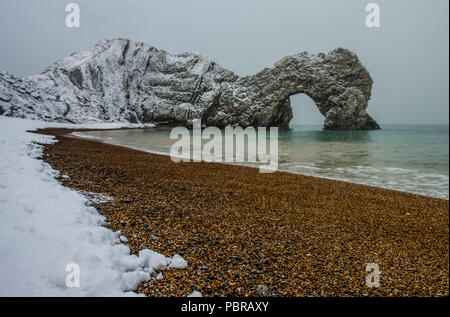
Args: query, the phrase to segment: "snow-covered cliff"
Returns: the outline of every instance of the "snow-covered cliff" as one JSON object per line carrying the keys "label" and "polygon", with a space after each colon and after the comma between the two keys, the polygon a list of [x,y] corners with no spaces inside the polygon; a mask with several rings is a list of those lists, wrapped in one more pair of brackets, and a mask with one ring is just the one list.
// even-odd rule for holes
{"label": "snow-covered cliff", "polygon": [[204,56],[188,53],[173,55],[145,44],[124,39],[99,41],[90,51],[77,53],[59,60],[40,74],[21,79],[0,71],[0,115],[53,121],[81,123],[98,122],[169,122],[189,126],[193,119],[201,118],[203,124],[223,127],[229,124],[245,126],[278,126],[286,129],[292,117],[289,96],[303,92],[312,98],[325,118],[324,129],[375,129],[379,127],[366,111],[373,81],[354,53],[344,49],[336,49],[327,54],[312,54],[304,53],[283,58],[272,68],[267,68],[253,76],[239,77]]}

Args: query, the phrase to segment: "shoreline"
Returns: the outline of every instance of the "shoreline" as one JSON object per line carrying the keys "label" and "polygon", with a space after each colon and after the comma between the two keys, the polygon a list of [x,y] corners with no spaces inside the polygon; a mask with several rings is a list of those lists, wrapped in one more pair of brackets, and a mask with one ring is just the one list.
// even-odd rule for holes
{"label": "shoreline", "polygon": [[[189,263],[187,270],[164,272],[164,279],[141,284],[137,293],[179,296],[196,290],[207,296],[258,296],[257,286],[261,284],[268,286],[268,295],[279,296],[448,296],[448,200],[328,179],[285,172],[260,175],[254,167],[217,163],[173,163],[168,156],[65,135],[71,129],[42,129],[35,133],[55,135],[59,142],[52,145],[45,145],[44,160],[70,179],[59,179],[63,186],[105,194],[116,198],[112,201],[94,206],[107,218],[109,228],[122,231],[129,241],[130,248],[134,254],[146,246],[159,252],[182,255]],[[365,284],[365,263],[378,263],[382,272],[381,287],[369,289]]]}
{"label": "shoreline", "polygon": [[[79,139],[102,143],[134,150],[139,151],[146,153],[168,157],[170,157],[170,154],[148,150],[132,146],[107,142],[99,138],[92,137],[84,137],[73,134],[78,132],[101,131],[126,130],[129,128],[121,128],[119,129],[111,129],[105,130],[91,129],[83,130],[73,129],[68,129],[67,133],[61,135],[68,137],[78,138]],[[303,174],[285,170],[277,170],[276,172],[286,173],[303,176],[329,180],[364,186],[367,186],[373,188],[377,188],[391,191],[410,194],[428,198],[439,199],[450,201],[449,199],[442,197],[433,196],[396,189],[371,185],[369,184],[354,182],[348,180],[330,177]],[[259,169],[258,167],[249,165],[233,163],[218,162],[214,162],[214,164],[223,164],[233,166],[240,166]],[[145,129],[158,130],[165,130],[171,127],[169,126],[159,126],[161,127],[149,128]],[[133,128],[136,129],[143,129],[141,128]]]}

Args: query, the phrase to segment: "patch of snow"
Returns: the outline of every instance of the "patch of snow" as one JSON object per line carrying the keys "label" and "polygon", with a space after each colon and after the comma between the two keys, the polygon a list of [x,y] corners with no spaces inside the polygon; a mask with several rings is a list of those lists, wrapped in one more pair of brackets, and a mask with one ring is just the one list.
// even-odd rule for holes
{"label": "patch of snow", "polygon": [[195,291],[190,294],[186,296],[188,297],[203,297],[201,293],[197,291]]}
{"label": "patch of snow", "polygon": [[[104,227],[105,219],[89,203],[89,199],[81,193],[62,186],[57,180],[59,173],[48,164],[36,158],[43,156],[41,144],[50,144],[56,141],[53,137],[26,132],[37,128],[54,127],[78,128],[83,127],[92,128],[92,125],[72,125],[11,118],[0,116],[0,296],[112,296],[135,295],[132,291],[143,281],[149,280],[154,271],[164,270],[172,263],[183,262],[176,256],[169,258],[150,250],[142,250],[138,256],[130,254],[130,248],[119,241],[121,233],[112,231]],[[80,287],[67,287],[66,280],[70,272],[66,272],[66,266],[73,262],[79,266]],[[110,128],[116,124],[96,124],[95,128]]]}
{"label": "patch of snow", "polygon": [[149,274],[142,271],[134,271],[130,272],[127,272],[123,273],[122,278],[122,289],[125,291],[130,291],[135,290],[142,281],[145,281],[150,279],[150,275]]}
{"label": "patch of snow", "polygon": [[183,269],[187,267],[188,264],[180,255],[176,254],[177,255],[174,255],[169,265],[169,268],[179,269]]}
{"label": "patch of snow", "polygon": [[170,263],[170,259],[165,256],[154,251],[148,249],[144,249],[139,252],[139,256],[140,262],[142,266],[146,266],[156,271],[160,271],[166,269]]}
{"label": "patch of snow", "polygon": [[89,205],[96,204],[101,204],[106,203],[114,199],[114,198],[111,197],[100,193],[97,193],[80,190],[79,192],[87,198],[88,198],[89,202],[88,203]]}

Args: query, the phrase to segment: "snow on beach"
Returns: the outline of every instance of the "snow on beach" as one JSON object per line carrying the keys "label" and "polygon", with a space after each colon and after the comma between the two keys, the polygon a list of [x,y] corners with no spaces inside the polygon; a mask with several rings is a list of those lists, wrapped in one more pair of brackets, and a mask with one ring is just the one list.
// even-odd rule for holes
{"label": "snow on beach", "polygon": [[[49,127],[86,128],[107,129],[127,127],[143,127],[143,125],[116,123],[111,124],[75,125],[52,123],[4,117],[0,117],[0,296],[112,296],[135,295],[132,291],[143,281],[163,277],[159,272],[166,269],[181,269],[187,267],[187,262],[179,255],[168,257],[148,249],[140,251],[139,256],[131,255],[125,237],[104,227],[105,220],[90,203],[89,198],[81,193],[62,186],[56,179],[60,173],[38,158],[42,153],[42,146],[38,144],[50,144],[56,141],[53,137],[30,133],[26,131]],[[79,266],[80,287],[67,287],[66,280],[71,271],[66,272],[66,265],[74,263]]]}

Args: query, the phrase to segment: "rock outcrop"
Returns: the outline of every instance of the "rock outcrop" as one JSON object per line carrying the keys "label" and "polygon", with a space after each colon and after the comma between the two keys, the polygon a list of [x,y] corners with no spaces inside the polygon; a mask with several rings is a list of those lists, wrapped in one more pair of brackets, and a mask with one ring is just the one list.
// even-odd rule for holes
{"label": "rock outcrop", "polygon": [[345,49],[339,48],[328,53],[315,55],[306,53],[285,57],[270,68],[266,68],[254,76],[240,77],[205,57],[188,53],[173,55],[145,44],[124,39],[98,42],[91,51],[76,53],[59,60],[40,74],[21,79],[0,71],[0,115],[55,121],[80,123],[93,122],[136,122],[175,123],[187,126],[191,125],[193,119],[202,119],[202,124],[223,127],[227,125],[254,126],[276,126],[287,129],[292,116],[289,96],[304,92],[313,100],[324,117],[324,129],[379,129],[378,124],[367,114],[366,110],[371,94],[372,79],[355,54]]}

